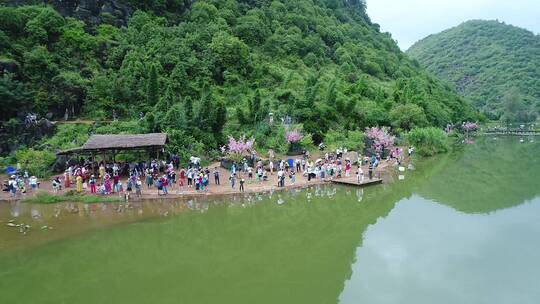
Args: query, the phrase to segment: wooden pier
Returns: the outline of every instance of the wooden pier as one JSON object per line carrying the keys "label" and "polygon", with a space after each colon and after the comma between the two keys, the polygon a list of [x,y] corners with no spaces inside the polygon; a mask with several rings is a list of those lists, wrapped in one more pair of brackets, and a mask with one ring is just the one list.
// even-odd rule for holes
{"label": "wooden pier", "polygon": [[349,178],[343,179],[336,179],[332,180],[332,183],[346,185],[351,186],[364,187],[373,185],[380,184],[384,181],[380,178],[374,178],[370,180],[369,178],[365,178],[363,182],[359,183],[357,182],[356,177],[353,179]]}
{"label": "wooden pier", "polygon": [[540,136],[540,131],[534,130],[524,130],[519,129],[515,130],[486,130],[481,134],[488,135],[511,136]]}

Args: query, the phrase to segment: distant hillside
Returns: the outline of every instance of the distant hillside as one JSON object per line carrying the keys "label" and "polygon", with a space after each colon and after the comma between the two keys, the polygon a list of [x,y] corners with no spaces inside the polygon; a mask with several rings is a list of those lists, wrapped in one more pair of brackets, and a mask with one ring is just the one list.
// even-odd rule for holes
{"label": "distant hillside", "polygon": [[[390,35],[380,32],[378,25],[372,23],[365,12],[365,0],[226,0],[100,1],[76,0],[24,1],[2,1],[8,5],[0,7],[0,99],[5,108],[0,115],[0,134],[16,133],[18,123],[29,110],[59,120],[65,115],[100,120],[111,119],[113,111],[121,121],[132,121],[135,127],[121,132],[169,132],[179,147],[194,146],[215,149],[222,145],[228,134],[254,136],[260,148],[286,146],[282,128],[270,128],[264,123],[271,112],[276,121],[289,116],[305,134],[311,135],[315,143],[322,141],[330,131],[340,134],[361,130],[368,126],[385,125],[403,129],[431,125],[441,126],[477,117],[472,107],[449,86],[418,67],[400,50]],[[139,123],[140,112],[144,113],[145,119]]]}
{"label": "distant hillside", "polygon": [[429,71],[440,77],[453,83],[459,92],[470,99],[477,108],[495,118],[499,117],[503,111],[503,97],[511,91],[516,92],[525,105],[531,110],[537,112],[540,108],[540,37],[527,30],[495,21],[485,21],[476,20],[466,22],[458,26],[434,35],[429,36],[413,45],[407,52],[410,57],[416,60]]}

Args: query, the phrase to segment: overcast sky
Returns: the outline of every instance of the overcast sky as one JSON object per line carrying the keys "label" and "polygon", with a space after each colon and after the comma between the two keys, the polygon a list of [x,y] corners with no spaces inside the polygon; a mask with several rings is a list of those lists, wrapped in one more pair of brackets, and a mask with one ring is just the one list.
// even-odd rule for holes
{"label": "overcast sky", "polygon": [[495,19],[530,30],[537,34],[540,33],[540,0],[419,0],[367,0],[368,13],[372,21],[379,24],[382,32],[390,32],[401,48],[405,50],[415,42],[430,34],[437,33],[471,19]]}

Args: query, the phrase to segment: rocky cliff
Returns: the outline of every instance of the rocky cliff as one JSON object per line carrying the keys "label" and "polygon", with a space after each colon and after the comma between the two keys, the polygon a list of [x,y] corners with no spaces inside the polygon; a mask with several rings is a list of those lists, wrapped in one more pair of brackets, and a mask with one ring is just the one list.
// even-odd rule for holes
{"label": "rocky cliff", "polygon": [[51,5],[61,14],[66,17],[68,16],[83,20],[90,26],[102,23],[109,23],[119,27],[126,25],[129,17],[136,8],[127,1],[103,0],[45,0],[41,1],[37,0],[8,0],[6,4],[15,6],[33,4],[47,4]]}

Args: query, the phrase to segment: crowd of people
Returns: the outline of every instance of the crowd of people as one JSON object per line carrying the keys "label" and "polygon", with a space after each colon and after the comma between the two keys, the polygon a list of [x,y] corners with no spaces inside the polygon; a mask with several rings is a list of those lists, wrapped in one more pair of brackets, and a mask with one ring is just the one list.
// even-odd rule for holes
{"label": "crowd of people", "polygon": [[[116,193],[129,195],[134,192],[138,197],[142,196],[144,183],[147,189],[156,188],[158,195],[168,195],[169,191],[178,187],[180,191],[184,186],[190,187],[194,187],[198,190],[204,191],[208,184],[208,176],[210,172],[208,168],[204,169],[200,166],[200,160],[191,163],[187,169],[182,168],[178,170],[178,163],[173,158],[169,162],[153,160],[149,162],[129,163],[119,163],[115,162],[109,163],[100,162],[95,175],[89,165],[82,165],[70,166],[64,173],[62,177],[56,176],[53,180],[53,189],[56,193],[58,190],[72,188],[78,192],[88,191],[93,194],[97,194],[108,195]],[[124,183],[122,177],[127,177]]]}
{"label": "crowd of people", "polygon": [[[202,167],[199,158],[191,157],[187,167],[181,167],[179,158],[172,157],[167,161],[154,160],[147,162],[108,162],[92,163],[88,161],[82,161],[76,165],[69,166],[62,175],[54,177],[52,181],[52,189],[55,194],[63,189],[105,195],[117,194],[130,196],[133,192],[140,198],[145,190],[156,189],[159,196],[165,196],[174,191],[181,193],[187,190],[193,190],[204,193],[210,190],[212,176],[214,185],[221,185],[221,171],[218,166],[212,169]],[[268,160],[258,159],[255,153],[239,162],[233,162],[228,171],[228,178],[230,187],[241,192],[246,191],[246,184],[262,185],[270,181],[270,176],[277,175],[276,179],[278,188],[296,184],[298,176],[303,176],[309,183],[313,180],[324,181],[330,181],[337,178],[351,177],[354,164],[357,183],[364,183],[364,172],[361,166],[368,166],[367,178],[372,179],[381,159],[380,154],[374,154],[370,157],[359,157],[353,161],[348,158],[346,149],[339,148],[333,153],[326,152],[320,159],[312,160],[308,151],[294,159],[275,159],[275,154],[270,150]],[[26,171],[23,175],[12,175],[8,182],[4,186],[4,191],[9,191],[14,198],[18,192],[24,193],[38,189],[40,184],[35,176],[29,176]],[[390,151],[387,159],[395,159],[398,164],[404,159],[404,152],[402,148],[395,148]],[[413,154],[413,148],[409,147],[407,151],[409,156]]]}
{"label": "crowd of people", "polygon": [[14,197],[19,193],[23,194],[36,192],[35,191],[39,188],[40,184],[36,176],[29,176],[29,172],[25,170],[23,174],[12,174],[9,179],[3,185],[3,191],[9,192],[12,197]]}

